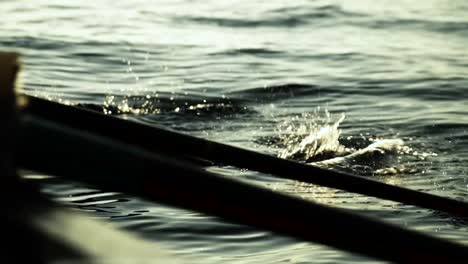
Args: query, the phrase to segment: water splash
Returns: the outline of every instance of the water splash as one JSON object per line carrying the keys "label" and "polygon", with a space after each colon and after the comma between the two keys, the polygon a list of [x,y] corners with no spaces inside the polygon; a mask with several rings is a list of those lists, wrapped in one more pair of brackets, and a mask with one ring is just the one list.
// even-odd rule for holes
{"label": "water splash", "polygon": [[110,96],[106,96],[105,100],[102,107],[105,114],[113,115],[120,114],[136,114],[136,115],[140,114],[159,113],[157,108],[152,108],[148,107],[148,101],[142,102],[141,106],[135,107],[129,104],[129,101],[127,97],[119,100],[116,100],[115,96],[108,95]]}
{"label": "water splash", "polygon": [[[349,139],[346,145],[340,143],[341,130],[338,126],[345,120],[345,115],[341,114],[338,118],[334,118],[326,109],[322,115],[319,109],[311,114],[304,114],[293,118],[284,122],[279,126],[280,134],[280,144],[283,148],[278,155],[282,158],[297,160],[317,166],[340,171],[366,176],[385,175],[393,175],[414,173],[418,170],[413,167],[409,161],[413,158],[423,160],[430,156],[435,156],[438,154],[426,152],[419,152],[406,145],[402,139],[388,139],[373,137],[363,138],[363,143],[353,145]],[[404,162],[402,157],[406,157]]]}
{"label": "water splash", "polygon": [[282,143],[286,148],[280,152],[279,157],[289,159],[301,160],[307,162],[312,162],[347,154],[351,151],[340,144],[339,139],[341,132],[338,128],[340,124],[346,116],[343,113],[337,121],[333,121],[329,112],[325,109],[325,118],[320,118],[319,110],[311,114],[303,114],[300,118],[296,117],[283,123],[280,127]]}
{"label": "water splash", "polygon": [[399,139],[381,139],[376,141],[364,148],[355,151],[347,155],[320,161],[313,164],[334,169],[367,176],[374,175],[393,175],[412,171],[406,165],[400,164],[399,158],[407,152],[409,148],[405,144],[403,140]]}

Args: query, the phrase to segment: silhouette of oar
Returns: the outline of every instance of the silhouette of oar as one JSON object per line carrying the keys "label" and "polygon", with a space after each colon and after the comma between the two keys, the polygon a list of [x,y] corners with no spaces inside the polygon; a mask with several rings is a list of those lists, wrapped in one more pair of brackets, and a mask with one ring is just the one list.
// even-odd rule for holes
{"label": "silhouette of oar", "polygon": [[61,176],[96,186],[104,190],[119,191],[140,196],[147,199],[214,215],[238,223],[250,225],[307,241],[317,242],[348,251],[399,263],[468,263],[468,248],[458,244],[411,231],[342,210],[320,205],[295,197],[275,192],[206,171],[188,162],[182,162],[157,151],[148,151],[134,145],[121,143],[115,140],[23,113],[20,124],[21,130],[17,155],[20,167],[53,175]]}
{"label": "silhouette of oar", "polygon": [[468,216],[468,204],[464,202],[431,194],[387,184],[359,176],[333,171],[280,158],[191,136],[160,128],[126,120],[83,109],[24,95],[28,102],[22,111],[55,121],[65,125],[138,146],[150,151],[155,151],[176,157],[184,157],[209,160],[217,163],[226,164],[270,174],[279,177],[339,189],[370,196],[439,211],[462,217]]}

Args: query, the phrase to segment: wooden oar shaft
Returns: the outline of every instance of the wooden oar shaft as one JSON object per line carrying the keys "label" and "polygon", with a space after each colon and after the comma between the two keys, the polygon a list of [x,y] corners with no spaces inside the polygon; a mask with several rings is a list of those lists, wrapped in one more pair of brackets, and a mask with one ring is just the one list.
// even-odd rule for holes
{"label": "wooden oar shaft", "polygon": [[444,212],[454,215],[464,217],[468,217],[468,204],[460,201],[387,184],[362,177],[332,171],[288,160],[282,159],[252,151],[215,142],[147,125],[129,121],[74,107],[67,106],[37,98],[28,96],[29,103],[23,112],[35,114],[44,118],[49,118],[65,125],[94,133],[130,144],[137,145],[149,151],[157,151],[180,157],[200,158],[216,162],[267,173],[284,178],[335,188],[402,203]]}
{"label": "wooden oar shaft", "polygon": [[152,200],[221,217],[234,222],[254,226],[307,241],[316,242],[352,252],[399,263],[466,263],[468,259],[468,248],[452,242],[446,241],[377,221],[345,211],[320,205],[291,196],[277,193],[266,189],[207,172],[202,169],[155,152],[150,152],[135,146],[126,144],[29,115],[23,115],[21,126],[22,130],[18,159],[22,167],[94,185],[105,190],[119,191],[140,196]]}

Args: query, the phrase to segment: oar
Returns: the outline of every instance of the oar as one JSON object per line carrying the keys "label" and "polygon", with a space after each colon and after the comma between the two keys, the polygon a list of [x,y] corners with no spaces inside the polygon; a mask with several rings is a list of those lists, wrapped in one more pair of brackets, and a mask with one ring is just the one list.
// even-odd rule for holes
{"label": "oar", "polygon": [[129,121],[95,112],[24,95],[28,102],[23,110],[23,112],[54,120],[62,124],[138,146],[150,151],[158,151],[178,157],[186,157],[204,159],[219,163],[226,164],[270,174],[283,178],[334,188],[402,203],[440,211],[462,217],[468,216],[468,204],[461,201],[387,184],[366,178],[344,173],[337,172],[278,158],[272,156],[195,137],[156,127]]}
{"label": "oar", "polygon": [[335,209],[283,194],[208,172],[199,167],[169,157],[156,151],[151,152],[130,144],[126,144],[88,132],[70,127],[24,113],[21,120],[21,133],[19,138],[18,159],[20,167],[53,175],[61,176],[96,186],[104,190],[119,191],[140,196],[144,198],[221,217],[234,222],[254,226],[307,241],[316,242],[363,255],[400,263],[468,263],[468,248],[461,245],[397,227],[339,209]]}

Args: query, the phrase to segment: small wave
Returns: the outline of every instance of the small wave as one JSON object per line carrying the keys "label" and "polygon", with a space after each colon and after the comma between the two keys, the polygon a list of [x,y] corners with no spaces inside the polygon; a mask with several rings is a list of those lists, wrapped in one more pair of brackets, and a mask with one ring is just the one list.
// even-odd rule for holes
{"label": "small wave", "polygon": [[313,8],[305,8],[301,5],[302,6],[292,6],[284,7],[272,10],[268,13],[286,15],[293,15],[308,18],[329,18],[350,17],[361,17],[365,15],[363,14],[354,12],[346,11],[341,7],[337,5],[328,5],[320,6]]}
{"label": "small wave", "polygon": [[175,114],[214,117],[212,116],[227,117],[237,115],[246,115],[255,113],[255,111],[241,102],[236,100],[225,98],[198,97],[187,93],[183,94],[161,93],[154,93],[156,94],[137,96],[122,96],[112,95],[106,96],[102,104],[88,103],[82,103],[77,106],[110,115],[151,115],[165,113],[171,113]]}
{"label": "small wave", "polygon": [[276,100],[280,100],[298,96],[318,96],[322,93],[330,94],[335,92],[331,89],[311,84],[306,84],[288,83],[288,84],[265,86],[261,87],[257,87],[234,91],[228,94],[236,98],[248,100],[256,102],[270,102]]}
{"label": "small wave", "polygon": [[[188,49],[197,48],[197,46],[184,43],[180,44],[173,44],[169,47],[166,45],[150,43],[145,42],[141,43],[136,41],[131,43],[119,43],[122,45],[116,45],[116,42],[111,40],[97,40],[82,38],[76,38],[72,37],[62,38],[55,36],[40,37],[26,36],[13,36],[11,37],[0,38],[0,46],[14,47],[16,49],[30,49],[34,51],[41,50],[48,50],[56,53],[59,51],[66,51],[69,55],[88,58],[98,56],[121,56],[130,52],[142,54],[147,54],[149,50],[153,54],[163,54],[174,49]],[[33,53],[30,55],[38,55]]]}
{"label": "small wave", "polygon": [[438,21],[434,20],[414,19],[401,19],[396,18],[392,19],[388,19],[382,20],[382,19],[361,21],[352,22],[359,25],[377,29],[390,29],[395,28],[399,29],[403,28],[407,28],[415,30],[420,29],[420,30],[431,31],[441,33],[468,33],[468,22],[462,21]]}
{"label": "small wave", "polygon": [[268,56],[269,58],[276,55],[279,56],[284,55],[283,51],[274,50],[265,48],[240,48],[238,49],[232,49],[220,52],[218,52],[210,54],[210,55],[219,56],[217,55],[224,56],[241,55],[262,56]]}
{"label": "small wave", "polygon": [[331,5],[312,8],[304,8],[304,6],[280,8],[266,11],[260,15],[261,18],[255,19],[243,17],[234,18],[218,17],[194,16],[174,17],[175,22],[204,24],[225,27],[241,27],[245,28],[254,27],[289,27],[287,28],[302,26],[312,23],[322,22],[325,20],[330,21],[332,25],[338,17],[361,16],[360,14],[345,11],[338,6]]}
{"label": "small wave", "polygon": [[203,17],[199,16],[195,17],[186,16],[182,17],[177,17],[174,22],[205,24],[210,25],[214,25],[224,27],[233,27],[231,28],[240,27],[289,27],[293,27],[306,24],[307,22],[303,18],[299,17],[289,17],[269,18],[254,20],[256,19],[234,18],[212,17]]}
{"label": "small wave", "polygon": [[37,37],[25,36],[18,37],[13,37],[0,40],[0,45],[13,46],[17,48],[30,48],[36,50],[70,50],[76,48],[77,45],[87,46],[91,48],[95,48],[105,46],[109,46],[114,45],[110,42],[84,41],[83,40],[69,39],[65,40],[61,39]]}
{"label": "small wave", "polygon": [[203,25],[211,25],[223,27],[238,28],[272,27],[276,28],[290,27],[299,27],[314,24],[320,24],[320,26],[335,26],[340,23],[375,29],[399,29],[422,30],[447,34],[454,33],[465,35],[468,33],[468,22],[464,21],[437,20],[413,18],[409,18],[387,17],[388,18],[375,17],[369,14],[347,11],[336,5],[327,5],[313,8],[304,8],[304,6],[293,6],[285,7],[264,11],[255,18],[249,17],[226,17],[204,16],[177,16],[173,18],[174,23],[193,23]]}
{"label": "small wave", "polygon": [[[466,100],[464,94],[466,94],[466,80],[458,77],[436,78],[424,78],[396,79],[385,82],[381,80],[374,80],[363,77],[358,79],[342,79],[343,84],[331,85],[322,85],[302,83],[290,83],[275,85],[268,85],[232,91],[228,94],[233,97],[258,102],[268,102],[296,97],[318,97],[325,94],[327,97],[340,96],[346,96],[350,94],[357,96],[374,96],[401,99],[416,98],[419,100],[436,101],[440,100],[455,101],[461,101]],[[393,86],[397,86],[402,87],[399,89],[388,89]],[[431,92],[428,92],[429,88]]]}

